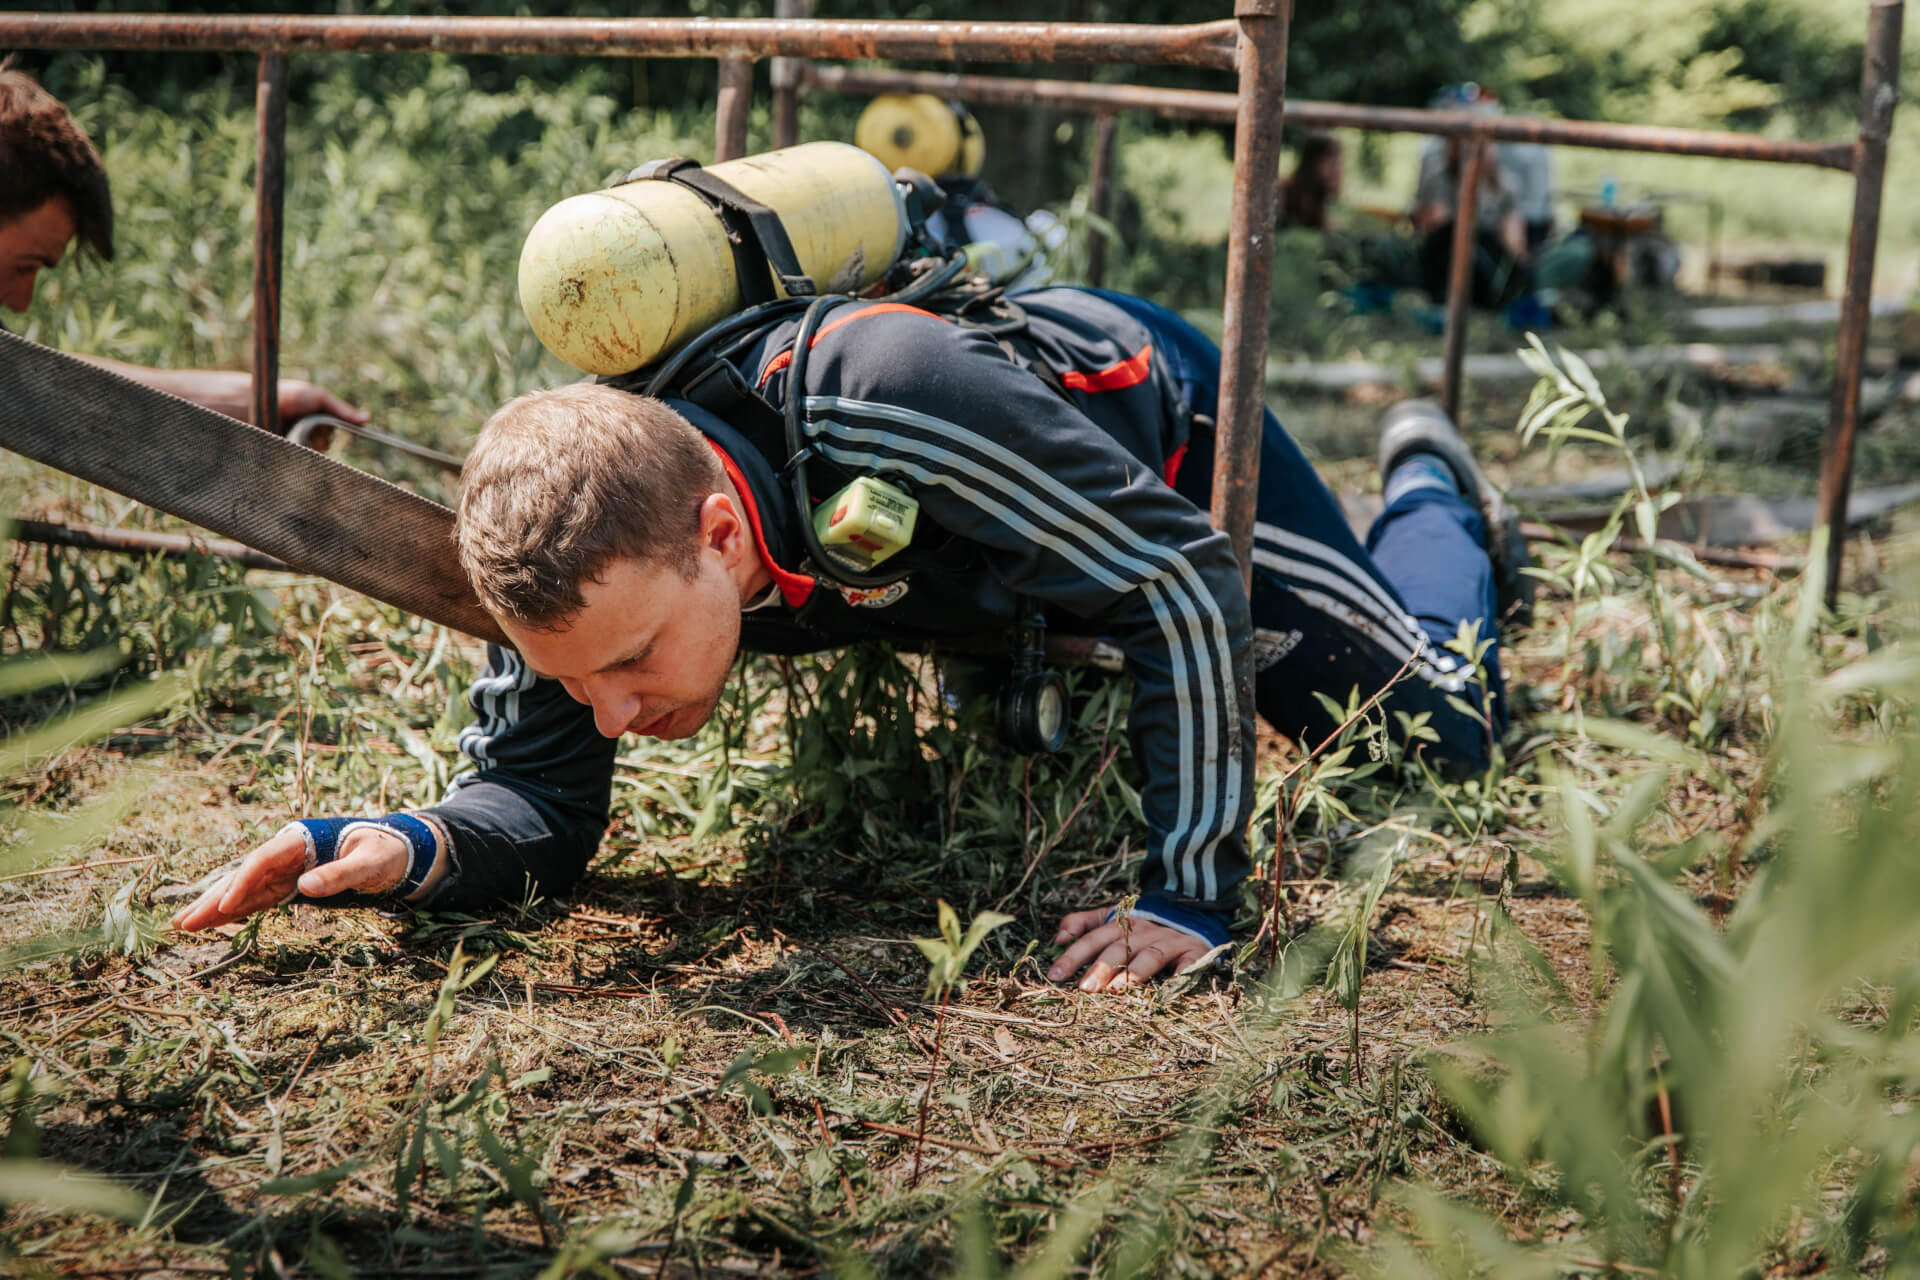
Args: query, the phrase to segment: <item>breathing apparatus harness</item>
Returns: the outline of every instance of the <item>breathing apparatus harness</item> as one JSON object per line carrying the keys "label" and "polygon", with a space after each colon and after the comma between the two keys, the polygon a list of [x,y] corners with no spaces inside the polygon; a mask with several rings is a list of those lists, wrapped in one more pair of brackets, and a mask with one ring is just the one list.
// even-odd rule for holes
{"label": "breathing apparatus harness", "polygon": [[[780,448],[787,460],[779,469],[794,502],[804,549],[816,575],[852,591],[875,591],[900,582],[912,572],[911,564],[858,569],[826,548],[811,516],[814,506],[808,468],[816,453],[806,434],[802,388],[812,345],[829,313],[847,303],[935,304],[944,317],[987,333],[1012,354],[1010,339],[1026,328],[1026,314],[1000,291],[971,282],[965,254],[945,254],[925,229],[925,220],[946,198],[937,183],[909,169],[895,174],[908,215],[910,241],[921,254],[903,258],[888,278],[895,290],[875,298],[821,293],[802,269],[778,214],[685,158],[674,158],[633,169],[626,180],[668,180],[694,192],[713,207],[726,228],[747,307],[699,334],[659,365],[602,381],[652,397],[681,397],[735,423],[770,457]],[[1003,740],[1021,752],[1052,753],[1065,745],[1068,702],[1063,678],[1044,663],[1045,616],[1038,603],[1022,596],[1018,599],[1011,674],[996,698],[996,726]],[[777,409],[751,387],[735,362],[768,326],[798,313],[784,401]],[[1031,368],[1057,395],[1065,390],[1044,362],[1030,361]],[[776,294],[775,278],[788,296]]]}

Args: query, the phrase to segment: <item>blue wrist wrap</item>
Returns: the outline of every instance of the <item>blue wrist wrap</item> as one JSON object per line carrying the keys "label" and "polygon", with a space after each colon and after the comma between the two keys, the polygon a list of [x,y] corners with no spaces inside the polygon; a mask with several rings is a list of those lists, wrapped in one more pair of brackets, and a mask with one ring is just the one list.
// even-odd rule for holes
{"label": "blue wrist wrap", "polygon": [[357,828],[370,827],[398,834],[409,848],[409,866],[400,883],[384,894],[370,894],[354,891],[318,898],[296,893],[294,901],[330,906],[375,905],[404,908],[406,898],[423,886],[433,867],[439,850],[434,831],[424,820],[409,814],[396,814],[374,819],[346,818],[314,818],[297,820],[287,825],[300,830],[307,845],[307,871],[336,860],[344,838]]}
{"label": "blue wrist wrap", "polygon": [[[1131,918],[1165,925],[1206,941],[1209,946],[1217,947],[1232,941],[1227,919],[1216,909],[1209,909],[1188,901],[1178,900],[1158,892],[1140,895],[1130,912]],[[1119,913],[1117,908],[1108,915],[1109,922]]]}

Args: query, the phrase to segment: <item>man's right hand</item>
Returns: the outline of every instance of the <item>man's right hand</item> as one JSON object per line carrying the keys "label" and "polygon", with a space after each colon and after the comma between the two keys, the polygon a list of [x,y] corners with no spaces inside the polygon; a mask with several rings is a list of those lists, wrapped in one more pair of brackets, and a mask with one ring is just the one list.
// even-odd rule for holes
{"label": "man's right hand", "polygon": [[173,927],[193,932],[235,922],[280,904],[296,892],[318,899],[354,889],[371,895],[387,892],[400,885],[408,870],[409,849],[398,834],[366,828],[357,829],[344,839],[337,859],[310,871],[305,870],[307,847],[302,831],[289,826],[249,853],[239,865],[172,918]]}

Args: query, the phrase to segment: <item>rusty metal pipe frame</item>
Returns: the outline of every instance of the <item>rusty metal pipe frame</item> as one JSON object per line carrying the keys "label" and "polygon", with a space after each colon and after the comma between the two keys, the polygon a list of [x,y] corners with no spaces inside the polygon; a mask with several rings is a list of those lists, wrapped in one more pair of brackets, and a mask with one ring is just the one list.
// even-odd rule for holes
{"label": "rusty metal pipe frame", "polygon": [[13,522],[11,536],[14,541],[143,555],[156,554],[173,560],[208,555],[229,560],[248,568],[292,571],[280,560],[234,541],[183,534],[112,528],[84,523],[66,524],[24,519]]}
{"label": "rusty metal pipe frame", "polygon": [[[1088,212],[1097,220],[1104,221],[1109,214],[1112,166],[1117,119],[1113,112],[1102,112],[1096,115],[1089,176]],[[1088,232],[1087,284],[1098,289],[1103,284],[1107,242],[1107,238],[1097,221]]]}
{"label": "rusty metal pipe frame", "polygon": [[1235,11],[1240,30],[1238,114],[1235,125],[1234,178],[1223,315],[1221,376],[1216,421],[1211,514],[1212,524],[1228,534],[1250,591],[1270,314],[1271,273],[1278,208],[1278,172],[1285,101],[1285,78],[1292,0],[1236,0]]}
{"label": "rusty metal pipe frame", "polygon": [[[808,64],[798,59],[774,58],[770,64],[770,85],[774,99],[772,117],[773,143],[776,148],[790,147],[798,142],[800,93]],[[783,20],[804,19],[811,15],[811,0],[776,0],[775,17]]]}
{"label": "rusty metal pipe frame", "polygon": [[1483,140],[1473,139],[1463,143],[1460,170],[1456,191],[1451,241],[1443,353],[1442,407],[1449,418],[1458,423],[1464,355],[1470,319],[1469,309],[1473,263],[1476,255],[1478,204],[1490,147]]}
{"label": "rusty metal pipe frame", "polygon": [[1160,26],[1143,24],[732,19],[650,19],[306,16],[302,15],[96,14],[0,13],[0,47],[241,52],[355,52],[566,55],[587,57],[794,58],[982,61],[991,62],[1115,62],[1235,69],[1237,27],[1233,21]]}
{"label": "rusty metal pipe frame", "polygon": [[[1593,149],[1621,150],[1812,166],[1844,171],[1854,168],[1854,143],[1786,140],[1731,133],[1624,124],[1517,117],[1485,117],[1470,113],[1343,104],[1295,99],[1285,105],[1287,122],[1314,128],[1349,128],[1378,132],[1407,132],[1440,136],[1479,136],[1497,142],[1521,141]],[[1167,118],[1233,124],[1237,115],[1236,94],[1143,86],[830,66],[810,67],[808,88],[855,95],[889,92],[922,92],[995,105],[1030,105],[1095,112],[1139,111]]]}
{"label": "rusty metal pipe frame", "polygon": [[1903,18],[1903,0],[1876,0],[1870,11],[1857,144],[1856,189],[1850,232],[1845,288],[1835,350],[1835,368],[1830,417],[1824,445],[1819,498],[1819,524],[1827,530],[1825,594],[1829,609],[1836,603],[1845,549],[1849,491],[1870,317],[1871,292],[1883,195],[1887,147],[1899,91],[1899,64]]}
{"label": "rusty metal pipe frame", "polygon": [[716,133],[715,154],[716,162],[740,158],[746,154],[752,93],[753,59],[738,57],[722,59],[719,64],[719,83],[716,105]]}
{"label": "rusty metal pipe frame", "polygon": [[[1236,550],[1249,565],[1252,495],[1256,491],[1259,408],[1250,339],[1257,333],[1263,359],[1267,313],[1245,305],[1270,282],[1275,183],[1247,181],[1252,173],[1277,171],[1290,0],[1239,0],[1234,21],[1159,28],[1113,24],[1063,24],[559,19],[533,25],[517,19],[166,15],[0,14],[0,42],[20,47],[295,52],[541,53],[612,57],[960,59],[1015,62],[1124,61],[1239,69],[1239,95],[1097,84],[812,68],[811,83],[851,93],[899,88],[1023,104],[1145,110],[1176,117],[1236,124],[1236,189],[1227,306],[1216,476],[1215,523],[1238,531]],[[1290,116],[1302,124],[1808,165],[1857,172],[1864,189],[1857,196],[1837,369],[1834,412],[1821,500],[1831,528],[1845,509],[1868,303],[1861,279],[1870,284],[1884,174],[1885,143],[1895,99],[1902,0],[1874,0],[1863,86],[1862,135],[1856,144],[1807,143],[1645,126],[1528,119],[1309,102],[1293,103]],[[256,317],[269,316],[270,326],[256,325],[256,418],[267,423],[263,351],[277,361],[278,271],[256,245]],[[262,63],[261,202],[270,194],[268,108],[276,99],[284,128],[284,58],[280,58],[281,91],[269,95],[269,62]],[[260,219],[260,227],[277,237],[278,216]]]}
{"label": "rusty metal pipe frame", "polygon": [[285,140],[288,66],[285,55],[267,52],[259,58],[256,95],[257,133],[255,198],[256,210],[253,249],[253,298],[251,402],[253,423],[275,434],[281,433],[278,399],[279,340],[285,171]]}

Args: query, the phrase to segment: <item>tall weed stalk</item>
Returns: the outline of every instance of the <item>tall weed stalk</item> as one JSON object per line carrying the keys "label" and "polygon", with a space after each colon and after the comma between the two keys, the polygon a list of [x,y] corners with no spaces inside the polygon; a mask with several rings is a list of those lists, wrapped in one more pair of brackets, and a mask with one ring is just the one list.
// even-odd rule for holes
{"label": "tall weed stalk", "polygon": [[1911,1097],[1919,1085],[1920,871],[1910,833],[1920,810],[1920,741],[1909,712],[1920,692],[1920,661],[1901,644],[1829,672],[1820,658],[1821,584],[1817,573],[1765,603],[1756,622],[1775,704],[1771,801],[1743,848],[1753,874],[1724,928],[1691,890],[1686,872],[1714,850],[1698,839],[1672,843],[1653,820],[1688,766],[1672,755],[1615,801],[1594,794],[1565,769],[1548,768],[1561,828],[1550,871],[1587,911],[1593,935],[1584,997],[1518,929],[1498,927],[1488,988],[1506,1029],[1437,1057],[1432,1071],[1473,1133],[1535,1202],[1574,1209],[1579,1224],[1560,1240],[1515,1242],[1479,1211],[1427,1189],[1407,1194],[1414,1230],[1391,1250],[1385,1270],[1397,1276],[1527,1275],[1591,1266],[1683,1277],[1747,1275],[1793,1258],[1843,1274],[1920,1266],[1920,1221],[1909,1171],[1920,1143]]}

